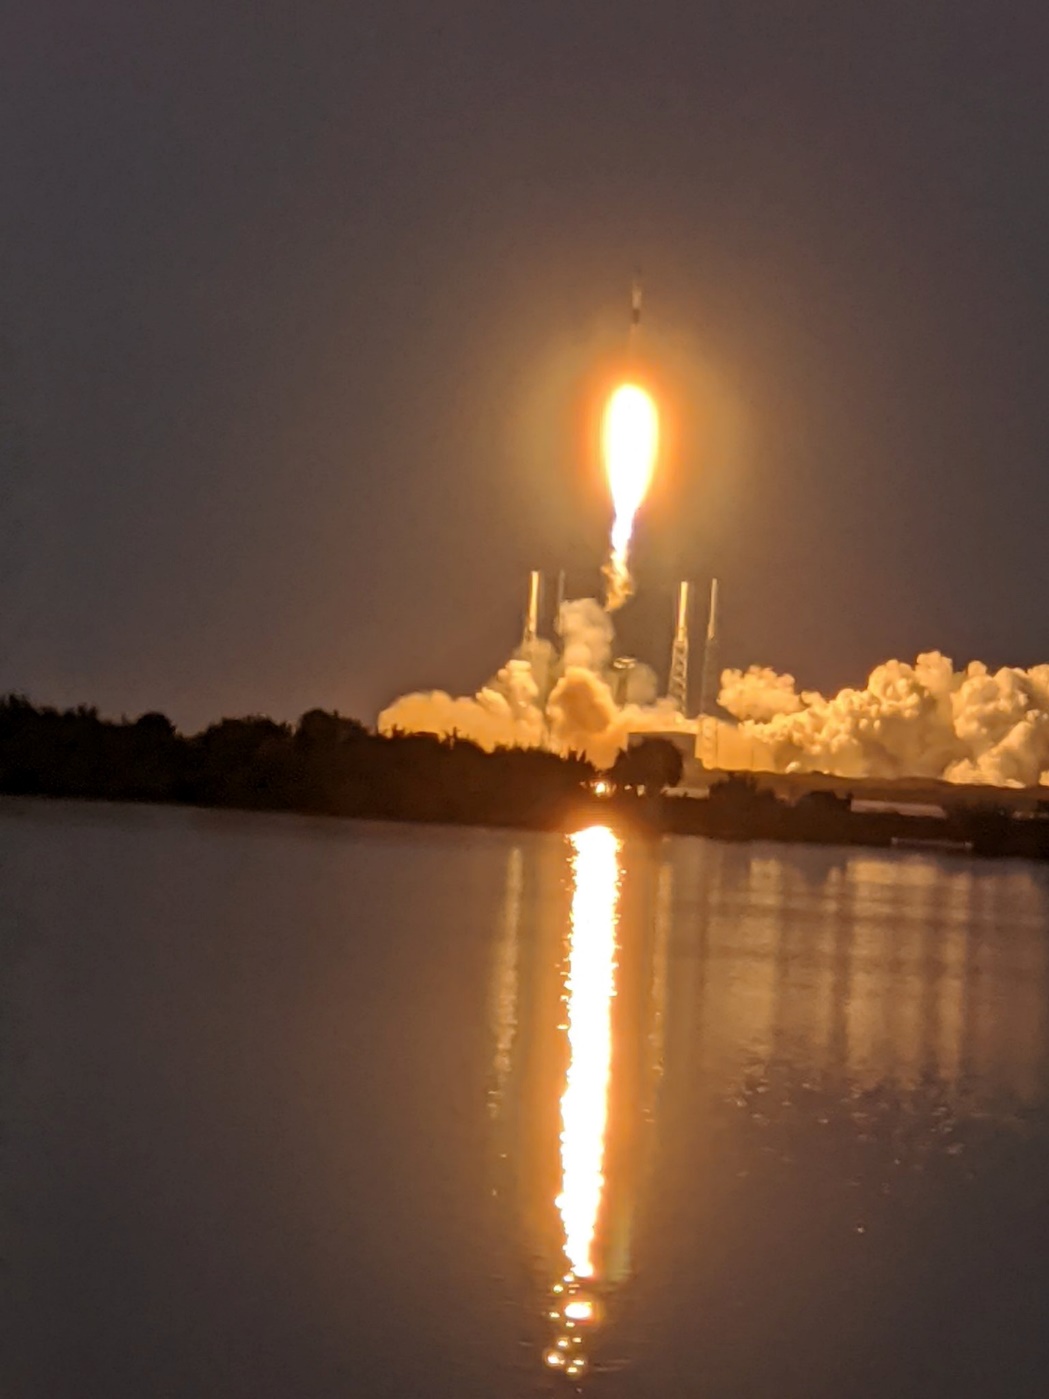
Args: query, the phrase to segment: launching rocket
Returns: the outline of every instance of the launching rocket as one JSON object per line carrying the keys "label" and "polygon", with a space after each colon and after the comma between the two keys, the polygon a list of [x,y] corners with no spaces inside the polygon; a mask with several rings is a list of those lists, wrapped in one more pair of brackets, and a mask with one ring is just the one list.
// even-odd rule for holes
{"label": "launching rocket", "polygon": [[628,343],[632,349],[639,331],[642,308],[642,281],[641,272],[638,268],[634,275],[631,291],[631,310]]}
{"label": "launching rocket", "polygon": [[[628,566],[628,553],[636,514],[648,491],[657,460],[659,441],[659,413],[653,397],[637,380],[642,377],[636,364],[629,371],[630,377],[615,388],[607,402],[602,424],[602,452],[614,509],[609,561],[604,570],[607,581],[606,610],[615,611],[633,593],[633,585]],[[635,361],[642,305],[641,276],[636,272],[631,291],[631,310],[626,359]]]}

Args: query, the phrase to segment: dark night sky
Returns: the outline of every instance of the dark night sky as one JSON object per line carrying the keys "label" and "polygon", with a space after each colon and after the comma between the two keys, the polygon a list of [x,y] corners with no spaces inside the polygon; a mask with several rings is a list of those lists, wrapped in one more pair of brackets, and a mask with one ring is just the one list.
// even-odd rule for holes
{"label": "dark night sky", "polygon": [[876,661],[930,647],[1004,664],[1049,659],[1045,615],[1049,327],[1049,94],[1045,5],[936,0],[810,4],[530,0],[529,4],[255,3],[14,0],[0,23],[0,465],[0,684],[51,702],[93,701],[112,714],[162,706],[187,727],[233,711],[292,716],[314,703],[369,717],[396,692],[425,685],[472,690],[517,639],[525,570],[567,564],[578,591],[594,589],[608,508],[581,426],[625,324],[631,266],[645,265],[648,351],[676,422],[673,450],[643,523],[636,556],[643,594],[623,621],[624,646],[661,663],[670,585],[680,573],[724,579],[725,662],[775,664],[811,686],[858,682]]}

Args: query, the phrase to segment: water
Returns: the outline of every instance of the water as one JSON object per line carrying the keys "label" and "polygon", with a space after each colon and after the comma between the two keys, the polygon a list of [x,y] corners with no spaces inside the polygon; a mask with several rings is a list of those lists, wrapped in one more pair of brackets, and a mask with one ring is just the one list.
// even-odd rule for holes
{"label": "water", "polygon": [[[1049,994],[1049,884],[1044,870],[1016,862],[679,841],[575,846],[563,837],[443,830],[143,808],[8,802],[0,807],[0,1393],[19,1399],[326,1399],[330,1396],[512,1396],[575,1391],[548,1352],[585,1357],[584,1393],[636,1396],[1043,1396],[1049,1389]],[[585,1304],[571,1328],[564,1304]],[[561,1103],[573,1065],[577,1091]]]}

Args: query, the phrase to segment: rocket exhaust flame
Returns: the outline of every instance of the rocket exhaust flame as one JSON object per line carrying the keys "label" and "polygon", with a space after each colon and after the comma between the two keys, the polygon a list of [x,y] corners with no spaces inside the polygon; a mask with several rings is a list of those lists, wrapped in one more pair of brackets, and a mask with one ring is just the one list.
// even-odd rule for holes
{"label": "rocket exhaust flame", "polygon": [[606,610],[614,611],[633,593],[633,585],[628,566],[628,554],[636,514],[647,493],[654,473],[659,443],[658,413],[652,397],[638,385],[626,382],[614,391],[606,407],[602,430],[602,449],[614,510],[611,538],[611,555],[605,570],[607,585]]}

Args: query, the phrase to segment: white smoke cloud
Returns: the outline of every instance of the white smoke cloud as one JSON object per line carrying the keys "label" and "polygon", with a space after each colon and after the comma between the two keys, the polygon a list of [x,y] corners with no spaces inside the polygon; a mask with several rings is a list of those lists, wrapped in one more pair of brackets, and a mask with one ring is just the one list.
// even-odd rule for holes
{"label": "white smoke cloud", "polygon": [[719,703],[738,720],[741,739],[752,739],[775,771],[824,771],[847,777],[921,776],[1002,786],[1049,785],[1049,666],[991,671],[979,661],[958,672],[950,659],[937,652],[921,654],[913,664],[892,660],[873,669],[864,689],[847,688],[828,698],[815,692],[797,692],[793,677],[757,667],[723,672]]}
{"label": "white smoke cloud", "polygon": [[725,670],[722,675],[719,703],[737,718],[766,722],[776,714],[798,712],[803,706],[803,699],[796,693],[794,677],[788,674],[779,674],[767,667],[751,666],[747,671]]}
{"label": "white smoke cloud", "polygon": [[455,735],[470,739],[488,752],[498,747],[541,747],[544,743],[544,725],[542,715],[535,702],[537,691],[528,662],[514,659],[508,662],[493,680],[473,697],[454,697],[442,691],[418,692],[400,697],[378,716],[380,732],[428,733],[443,737]]}
{"label": "white smoke cloud", "polygon": [[568,665],[552,689],[547,706],[551,749],[562,752],[575,751],[584,752],[597,766],[610,767],[621,745],[620,711],[605,680],[598,674],[577,665]]}
{"label": "white smoke cloud", "polygon": [[612,663],[614,629],[611,616],[593,597],[564,601],[559,612],[559,629],[562,641],[562,662],[565,669],[580,668],[599,674],[606,672]]}
{"label": "white smoke cloud", "polygon": [[[657,679],[650,667],[635,663],[622,677],[613,670],[614,627],[608,612],[592,597],[565,601],[559,613],[560,655],[544,640],[524,646],[475,696],[455,698],[441,691],[409,694],[398,699],[379,715],[379,732],[418,732],[467,738],[489,751],[499,746],[542,747],[558,753],[580,753],[599,767],[609,767],[627,743],[630,732],[678,730],[693,733],[696,727],[680,715],[667,700],[656,701]],[[618,702],[612,685],[622,684],[624,704]]]}
{"label": "white smoke cloud", "polygon": [[542,640],[523,646],[474,697],[453,697],[441,691],[405,695],[379,715],[380,732],[422,732],[471,739],[487,750],[506,745],[582,754],[599,767],[610,767],[632,732],[699,732],[699,756],[708,766],[791,772],[825,772],[848,778],[922,777],[1001,786],[1049,785],[1049,665],[993,671],[976,661],[958,672],[949,658],[935,651],[919,655],[913,664],[891,659],[873,670],[863,688],[846,688],[831,696],[798,689],[793,676],[757,666],[723,671],[718,703],[737,723],[686,719],[665,699],[656,699],[656,675],[644,664],[621,670],[614,667],[614,630],[610,614],[593,598],[565,601],[559,615],[560,650]]}

